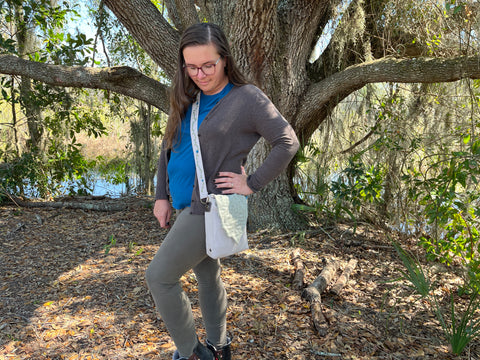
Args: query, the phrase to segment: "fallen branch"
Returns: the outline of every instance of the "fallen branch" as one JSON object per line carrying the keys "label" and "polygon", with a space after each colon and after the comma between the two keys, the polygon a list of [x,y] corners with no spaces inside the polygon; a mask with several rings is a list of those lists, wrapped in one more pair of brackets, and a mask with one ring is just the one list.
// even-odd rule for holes
{"label": "fallen branch", "polygon": [[311,351],[316,355],[317,355],[325,357],[342,357],[342,354],[334,353],[325,352]]}
{"label": "fallen branch", "polygon": [[39,202],[25,201],[20,199],[16,197],[11,198],[17,206],[29,208],[61,208],[80,209],[84,210],[105,211],[122,211],[127,209],[128,205],[124,202],[108,202],[104,201],[86,202],[57,201],[51,202]]}
{"label": "fallen branch", "polygon": [[292,282],[292,288],[296,290],[299,290],[303,288],[304,282],[304,278],[305,268],[303,262],[301,258],[300,250],[301,249],[297,248],[291,253],[291,262],[294,267],[295,271],[294,272],[294,276]]}
{"label": "fallen branch", "polygon": [[328,285],[332,280],[339,266],[339,262],[333,260],[328,263],[317,278],[306,288],[302,291],[302,297],[308,300],[311,304],[310,308],[311,312],[312,320],[319,336],[324,337],[327,335],[328,327],[329,323],[324,315],[322,308],[321,295],[324,292]]}
{"label": "fallen branch", "polygon": [[324,337],[327,335],[328,331],[328,323],[323,313],[322,308],[321,300],[320,295],[317,303],[317,301],[316,301],[311,304],[311,314],[315,329],[316,329],[318,334],[320,337]]}
{"label": "fallen branch", "polygon": [[310,301],[316,297],[318,292],[318,294],[323,293],[329,284],[332,280],[339,266],[339,262],[335,260],[330,260],[327,264],[318,277],[313,281],[311,285],[304,289],[302,293],[302,297]]}
{"label": "fallen branch", "polygon": [[348,262],[348,263],[345,269],[334,285],[331,289],[330,292],[338,296],[348,281],[349,278],[351,274],[354,270],[357,264],[357,260],[353,258]]}
{"label": "fallen branch", "polygon": [[393,246],[389,245],[382,245],[367,243],[362,242],[364,241],[351,241],[345,242],[345,246],[352,247],[361,247],[364,249],[368,250],[372,249],[385,250],[389,250],[393,251],[395,250]]}
{"label": "fallen branch", "polygon": [[7,237],[24,228],[25,228],[25,224],[21,222],[19,223],[18,223],[16,227],[14,227],[16,228],[12,230],[8,232],[7,233]]}

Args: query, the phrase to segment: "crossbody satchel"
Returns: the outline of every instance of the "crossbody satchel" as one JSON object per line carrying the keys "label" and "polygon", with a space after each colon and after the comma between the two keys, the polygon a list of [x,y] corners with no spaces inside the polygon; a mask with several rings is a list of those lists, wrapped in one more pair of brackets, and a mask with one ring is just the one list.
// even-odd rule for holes
{"label": "crossbody satchel", "polygon": [[198,118],[200,102],[200,91],[192,107],[190,130],[197,177],[201,202],[205,205],[206,252],[211,258],[215,259],[225,257],[248,249],[248,242],[246,228],[248,213],[247,197],[239,194],[224,195],[220,194],[208,194],[204,172],[203,163],[198,135]]}

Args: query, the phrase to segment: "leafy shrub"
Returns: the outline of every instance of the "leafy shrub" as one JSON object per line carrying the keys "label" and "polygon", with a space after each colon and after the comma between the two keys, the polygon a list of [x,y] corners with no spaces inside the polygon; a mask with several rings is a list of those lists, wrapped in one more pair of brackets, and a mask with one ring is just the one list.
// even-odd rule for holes
{"label": "leafy shrub", "polygon": [[50,198],[63,194],[66,190],[62,187],[62,183],[67,185],[67,193],[71,195],[79,194],[83,195],[90,192],[90,188],[88,174],[89,170],[95,165],[95,161],[87,161],[80,152],[79,146],[71,145],[66,148],[60,148],[50,147],[47,153],[49,157],[40,156],[38,152],[32,152],[24,153],[20,156],[9,159],[0,166],[0,185],[4,192],[3,196],[10,194],[17,196],[35,197],[42,198]]}
{"label": "leafy shrub", "polygon": [[398,243],[392,242],[405,267],[405,270],[400,270],[403,279],[408,281],[411,285],[410,287],[420,295],[424,299],[436,316],[442,327],[445,336],[451,347],[453,353],[457,355],[461,354],[467,345],[473,340],[479,337],[480,333],[480,320],[477,315],[480,305],[479,293],[474,289],[470,292],[467,308],[460,316],[457,315],[458,311],[456,310],[454,296],[451,296],[450,307],[450,319],[446,318],[439,303],[428,275],[414,256],[405,250],[398,244]]}
{"label": "leafy shrub", "polygon": [[479,192],[478,181],[480,174],[480,140],[471,141],[470,136],[465,136],[464,143],[469,145],[466,151],[452,152],[449,157],[434,164],[435,169],[434,176],[428,177],[418,172],[412,172],[404,177],[404,182],[411,185],[409,189],[409,196],[423,206],[426,219],[431,231],[420,238],[420,244],[426,249],[428,258],[432,260],[437,260],[447,264],[451,264],[459,260],[465,268],[465,283],[473,289],[480,290],[480,263],[479,256],[480,252],[479,221],[480,210],[478,206]]}

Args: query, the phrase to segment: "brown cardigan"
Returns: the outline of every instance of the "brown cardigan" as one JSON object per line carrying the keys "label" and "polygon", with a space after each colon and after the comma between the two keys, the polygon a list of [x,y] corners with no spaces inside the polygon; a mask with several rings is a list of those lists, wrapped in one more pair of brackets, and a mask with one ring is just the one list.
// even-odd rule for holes
{"label": "brown cardigan", "polygon": [[[221,189],[217,189],[214,182],[218,172],[223,171],[241,173],[241,166],[245,164],[248,154],[261,136],[271,144],[272,148],[269,154],[261,166],[252,174],[248,176],[247,185],[255,192],[259,191],[282,172],[294,156],[299,146],[297,138],[292,128],[262,91],[253,85],[246,85],[239,87],[235,86],[209,113],[201,123],[198,133],[202,155],[208,193],[221,193]],[[169,192],[167,166],[170,150],[162,149],[158,165],[156,192],[156,199],[169,199]],[[191,209],[193,214],[203,214],[205,210],[200,201],[197,181],[195,181],[192,197]]]}

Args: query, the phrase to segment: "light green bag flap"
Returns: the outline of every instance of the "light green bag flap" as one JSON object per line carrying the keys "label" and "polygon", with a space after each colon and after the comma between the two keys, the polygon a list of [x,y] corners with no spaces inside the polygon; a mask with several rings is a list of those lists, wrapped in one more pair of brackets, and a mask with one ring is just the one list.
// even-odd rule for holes
{"label": "light green bag flap", "polygon": [[231,195],[214,195],[222,225],[223,228],[228,236],[238,243],[244,233],[248,215],[248,206],[246,197],[243,195],[233,194]]}

